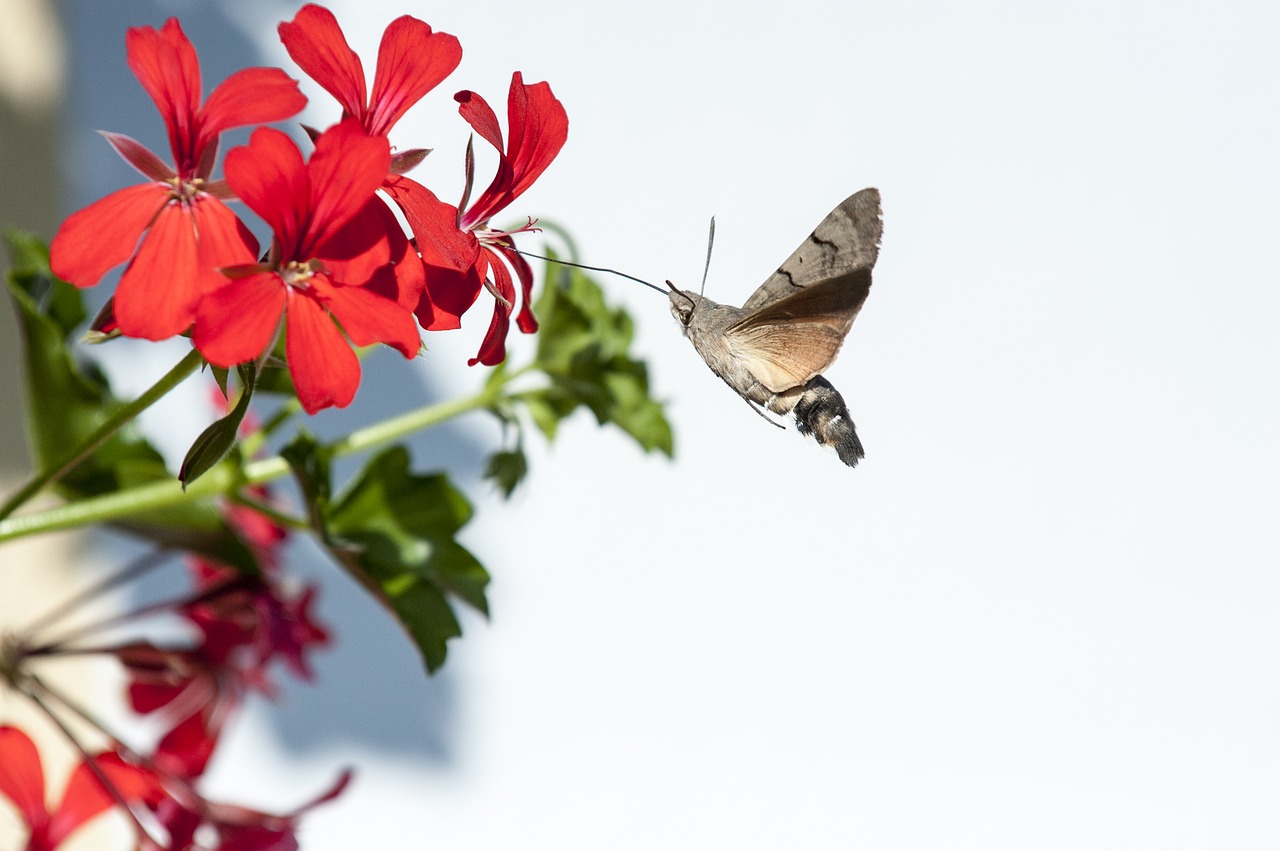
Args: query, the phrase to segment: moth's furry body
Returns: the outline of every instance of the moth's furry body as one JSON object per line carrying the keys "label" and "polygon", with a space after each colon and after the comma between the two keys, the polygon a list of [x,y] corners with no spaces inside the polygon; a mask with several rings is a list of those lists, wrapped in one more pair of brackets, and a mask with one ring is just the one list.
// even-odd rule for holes
{"label": "moth's furry body", "polygon": [[837,390],[820,374],[831,365],[869,292],[881,231],[878,191],[869,188],[854,195],[837,207],[779,269],[739,309],[669,285],[671,310],[695,348],[714,373],[748,402],[780,415],[795,414],[798,431],[834,448],[844,463],[852,467],[865,455],[846,405]]}
{"label": "moth's furry body", "polygon": [[748,401],[768,408],[779,415],[789,413],[795,402],[777,407],[773,403],[776,394],[766,388],[732,351],[724,334],[728,328],[748,315],[750,311],[719,303],[694,293],[683,293],[693,305],[692,312],[697,320],[683,326],[684,333],[712,370],[736,392]]}

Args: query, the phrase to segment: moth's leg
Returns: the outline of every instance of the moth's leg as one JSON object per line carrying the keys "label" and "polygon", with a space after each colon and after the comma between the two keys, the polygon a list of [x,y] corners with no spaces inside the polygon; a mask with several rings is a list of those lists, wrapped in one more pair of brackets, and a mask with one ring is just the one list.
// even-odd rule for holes
{"label": "moth's leg", "polygon": [[761,407],[751,400],[745,397],[741,397],[749,406],[754,412],[767,422],[777,428],[785,430],[786,426],[770,418]]}

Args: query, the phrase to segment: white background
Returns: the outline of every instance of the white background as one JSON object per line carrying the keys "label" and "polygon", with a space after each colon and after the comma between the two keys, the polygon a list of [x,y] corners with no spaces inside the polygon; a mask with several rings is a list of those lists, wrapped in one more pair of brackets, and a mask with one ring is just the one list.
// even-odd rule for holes
{"label": "white background", "polygon": [[[509,210],[568,224],[588,261],[690,288],[701,274],[707,218],[717,215],[718,235],[707,295],[739,304],[839,200],[867,185],[883,191],[885,235],[872,294],[829,378],[844,393],[869,455],[854,471],[801,437],[765,426],[701,364],[658,296],[620,278],[605,285],[638,319],[637,345],[678,432],[676,462],[645,456],[583,414],[534,457],[532,480],[506,505],[473,477],[499,431],[480,415],[415,450],[420,469],[452,465],[479,508],[464,538],[493,571],[491,624],[471,617],[443,675],[427,682],[396,631],[307,549],[298,558],[327,581],[324,612],[339,642],[320,662],[320,689],[289,689],[283,706],[252,705],[210,778],[226,798],[285,809],[321,790],[342,764],[359,765],[356,785],[303,822],[305,849],[446,848],[1273,849],[1279,844],[1280,745],[1277,391],[1280,14],[1263,2],[878,3],[331,3],[370,73],[381,28],[406,10],[463,41],[462,68],[396,128],[393,144],[436,149],[419,174],[448,199],[458,194],[466,130],[449,95],[471,87],[501,108],[511,70],[550,83],[570,113],[570,142],[548,173]],[[82,103],[108,73],[146,126],[93,123],[159,144],[160,125],[124,68],[123,27],[179,15],[206,62],[206,89],[246,60],[290,65],[273,33],[294,4],[129,3],[112,12],[69,3]],[[488,321],[479,311],[462,332],[434,336],[415,370],[375,360],[355,407],[418,392],[461,394],[483,378],[465,365]],[[225,14],[221,26],[269,53],[209,68],[223,37],[191,21]],[[105,148],[71,109],[66,150]],[[333,120],[332,105],[312,87],[314,123]],[[165,423],[178,446],[203,425]]]}

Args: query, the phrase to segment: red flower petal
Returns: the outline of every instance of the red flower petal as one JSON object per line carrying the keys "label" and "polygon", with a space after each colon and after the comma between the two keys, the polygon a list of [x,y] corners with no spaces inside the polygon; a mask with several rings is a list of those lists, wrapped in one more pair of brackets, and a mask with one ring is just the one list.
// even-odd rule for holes
{"label": "red flower petal", "polygon": [[404,214],[425,262],[429,265],[437,265],[462,271],[474,264],[479,248],[478,243],[473,236],[460,230],[458,226],[458,209],[454,205],[441,201],[428,189],[410,178],[400,175],[388,175],[382,187]]}
{"label": "red flower petal", "polygon": [[523,333],[535,333],[538,328],[538,323],[532,311],[532,295],[533,275],[532,270],[525,258],[515,250],[503,248],[498,248],[504,258],[513,268],[520,284],[521,298],[521,307],[517,317],[517,325]]}
{"label": "red flower petal", "polygon": [[[553,95],[547,82],[525,85],[520,72],[514,72],[510,86],[508,104],[509,141],[503,154],[500,132],[496,130],[496,120],[488,106],[479,96],[464,92],[456,96],[460,103],[460,113],[499,150],[500,159],[498,171],[489,187],[462,217],[461,225],[465,230],[487,220],[497,212],[507,207],[537,179],[555,158],[567,139],[568,119],[562,104]],[[472,95],[464,101],[463,95]]]}
{"label": "red flower petal", "polygon": [[[374,196],[362,213],[320,250],[327,271],[332,279],[343,284],[358,284],[395,301],[407,311],[412,311],[417,304],[425,283],[425,273],[422,262],[390,208],[382,199]],[[359,236],[351,231],[356,225],[369,231],[365,236]],[[350,259],[338,258],[334,254],[350,255],[353,249],[356,255]],[[368,248],[362,247],[367,239]]]}
{"label": "red flower petal", "polygon": [[346,113],[363,121],[366,111],[367,95],[363,71],[359,58],[349,46],[334,15],[328,9],[309,3],[298,11],[292,22],[280,23],[278,33],[289,55],[303,71],[337,99]]}
{"label": "red flower petal", "polygon": [[194,172],[200,153],[195,147],[195,120],[200,101],[201,87],[200,70],[195,50],[183,32],[176,18],[169,18],[161,31],[148,27],[129,28],[126,34],[126,47],[129,66],[155,103],[166,122],[178,172],[186,176]]}
{"label": "red flower petal", "polygon": [[329,306],[334,316],[341,324],[347,335],[356,345],[363,346],[381,342],[396,348],[405,358],[413,358],[419,351],[421,344],[416,324],[411,314],[394,301],[360,287],[337,287],[330,297]]}
{"label": "red flower petal", "polygon": [[223,167],[227,182],[239,197],[272,228],[284,254],[283,261],[299,259],[297,250],[308,216],[307,172],[300,152],[287,135],[270,128],[259,128],[253,132],[249,145],[236,148],[228,152]]}
{"label": "red flower petal", "polygon": [[563,146],[567,138],[568,124],[567,113],[546,82],[524,85],[521,72],[515,72],[510,86],[508,108],[509,145],[508,156],[514,160],[515,183],[507,190],[504,207],[525,191],[550,164]]}
{"label": "red flower petal", "polygon": [[424,262],[428,266],[436,266],[463,272],[475,264],[479,251],[479,244],[475,236],[458,228],[458,211],[456,207],[440,200],[427,188],[407,177],[401,176],[388,176],[382,187],[402,211],[416,240]]}
{"label": "red flower petal", "polygon": [[79,287],[87,287],[96,284],[105,272],[130,258],[137,248],[139,238],[157,214],[171,198],[168,188],[155,184],[145,184],[119,190],[74,213],[63,222],[51,245],[50,258],[52,271],[59,277]]}
{"label": "red flower petal", "polygon": [[370,135],[386,135],[404,112],[453,72],[459,63],[462,53],[458,39],[446,33],[433,33],[431,27],[418,19],[405,15],[393,21],[385,30],[380,45],[373,89],[371,111],[364,124]]}
{"label": "red flower petal", "polygon": [[137,254],[122,276],[114,296],[114,313],[120,332],[128,336],[156,340],[166,339],[184,331],[190,326],[201,295],[198,255],[194,219],[191,210],[183,205],[174,203],[165,206],[143,238]]}
{"label": "red flower petal", "polygon": [[297,81],[291,78],[280,69],[256,67],[241,70],[231,75],[214,89],[199,112],[198,121],[201,148],[220,133],[230,128],[278,121],[296,114],[306,105],[307,99],[299,90]]}
{"label": "red flower petal", "polygon": [[394,229],[388,233],[392,252],[394,291],[376,287],[376,281],[371,281],[369,285],[371,289],[397,301],[406,311],[412,311],[417,304],[425,286],[425,271],[423,262],[410,241],[404,234],[394,216],[388,208],[387,215],[395,225]]}
{"label": "red flower petal", "polygon": [[477,363],[482,363],[487,366],[494,366],[506,359],[505,340],[509,329],[511,306],[515,298],[515,292],[510,273],[504,264],[497,262],[489,264],[489,269],[492,273],[495,286],[502,299],[495,299],[494,311],[490,325],[482,342],[480,350],[476,357],[468,360],[468,365],[473,366]]}
{"label": "red flower petal", "polygon": [[315,251],[315,255],[324,261],[326,272],[336,282],[349,285],[362,285],[369,281],[378,269],[392,261],[391,238],[397,236],[406,243],[401,227],[383,200],[371,195],[368,200],[354,217]]}
{"label": "red flower petal", "polygon": [[[82,763],[76,767],[70,777],[61,802],[51,818],[48,833],[49,848],[55,847],[81,825],[108,809],[117,806],[117,799],[106,790],[99,779],[89,767]],[[151,774],[136,766],[125,764],[116,754],[103,754],[94,758],[98,768],[105,776],[120,798],[128,802],[145,801],[158,801],[160,794],[159,784]]]}
{"label": "red flower petal", "polygon": [[181,721],[160,739],[153,757],[156,767],[163,772],[185,779],[193,779],[203,774],[217,744],[222,727],[229,714],[230,705],[223,707],[213,707],[212,717],[207,718],[205,712],[196,712]]}
{"label": "red flower petal", "polygon": [[501,129],[494,111],[482,96],[468,89],[455,94],[455,99],[459,104],[459,113],[473,128],[501,154],[504,148]]}
{"label": "red flower petal", "polygon": [[208,196],[200,196],[190,206],[198,239],[197,275],[200,293],[206,294],[222,286],[226,280],[219,269],[253,264],[258,254],[257,240],[234,212],[219,200]]}
{"label": "red flower petal", "polygon": [[310,610],[318,592],[315,585],[308,585],[299,596],[284,603],[283,621],[284,633],[273,640],[272,655],[280,657],[286,665],[299,678],[309,681],[313,679],[314,675],[304,654],[310,647],[322,647],[329,644],[329,634],[325,628],[313,620]]}
{"label": "red flower petal", "polygon": [[35,745],[26,733],[12,726],[0,726],[0,792],[12,802],[28,826],[35,832],[45,824],[48,818],[45,802],[44,780],[40,757]]}
{"label": "red flower petal", "polygon": [[477,299],[484,283],[476,269],[473,267],[462,273],[447,269],[427,269],[427,283],[422,296],[414,312],[422,328],[427,331],[453,330],[461,327],[461,318]]}
{"label": "red flower petal", "polygon": [[259,357],[273,341],[286,305],[286,286],[276,273],[263,273],[234,280],[205,297],[199,305],[192,337],[193,343],[210,363],[228,368]]}
{"label": "red flower petal", "polygon": [[327,312],[311,297],[291,291],[287,310],[286,355],[299,400],[309,415],[329,406],[344,407],[350,403],[359,384],[360,368],[355,355]]}
{"label": "red flower petal", "polygon": [[356,216],[381,184],[388,171],[390,160],[389,144],[385,138],[367,136],[356,120],[346,120],[320,135],[307,167],[310,186],[309,196],[311,219],[300,259],[320,255],[314,249],[322,246],[349,221]]}

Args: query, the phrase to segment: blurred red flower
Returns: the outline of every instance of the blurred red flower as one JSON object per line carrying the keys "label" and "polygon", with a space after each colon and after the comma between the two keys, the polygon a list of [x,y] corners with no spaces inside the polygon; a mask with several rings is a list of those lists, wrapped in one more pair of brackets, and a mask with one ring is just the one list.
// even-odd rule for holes
{"label": "blurred red flower", "polygon": [[[94,768],[83,762],[73,770],[59,803],[51,810],[46,806],[43,768],[37,748],[24,731],[11,726],[0,726],[0,794],[9,799],[30,832],[26,847],[27,851],[53,851],[79,827],[108,809],[118,805],[118,801],[155,804],[160,798],[160,787],[153,775],[139,767],[124,763],[115,753],[104,753],[93,757]],[[114,794],[103,787],[99,774],[112,785]]]}

